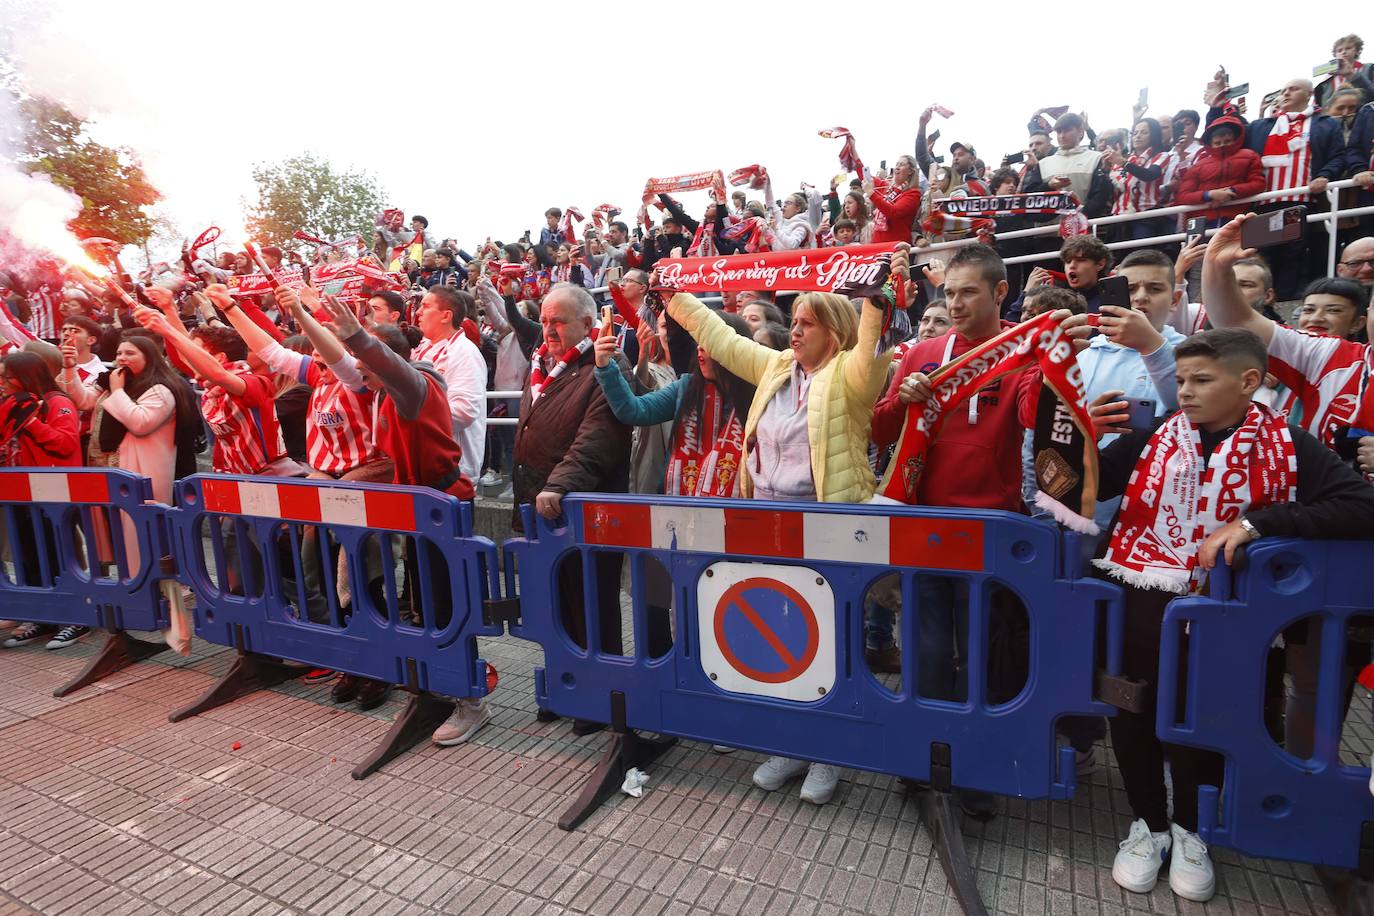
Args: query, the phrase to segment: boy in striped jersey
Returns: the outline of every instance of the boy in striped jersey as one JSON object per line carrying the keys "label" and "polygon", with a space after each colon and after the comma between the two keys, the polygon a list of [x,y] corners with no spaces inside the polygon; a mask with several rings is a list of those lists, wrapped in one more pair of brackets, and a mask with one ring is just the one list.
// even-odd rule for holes
{"label": "boy in striped jersey", "polygon": [[[314,356],[287,350],[243,312],[224,285],[214,284],[205,293],[220,307],[253,353],[272,371],[294,377],[312,389],[307,418],[306,443],[311,479],[368,482],[390,482],[394,464],[376,448],[371,428],[374,394],[365,385],[354,358],[311,316],[319,307],[319,294],[311,287],[303,287],[300,293],[281,287],[274,294],[282,311],[290,310],[300,327],[315,331],[310,337],[317,347]],[[331,557],[321,561],[318,529],[307,525],[302,536],[302,575],[309,618],[318,623],[330,623],[330,601],[325,597],[323,562],[333,562]],[[385,700],[390,685],[343,674],[331,693],[336,703],[357,699],[362,709],[373,709]],[[365,582],[381,576],[381,555],[374,549],[364,554]],[[348,578],[340,575],[336,581],[343,588]]]}

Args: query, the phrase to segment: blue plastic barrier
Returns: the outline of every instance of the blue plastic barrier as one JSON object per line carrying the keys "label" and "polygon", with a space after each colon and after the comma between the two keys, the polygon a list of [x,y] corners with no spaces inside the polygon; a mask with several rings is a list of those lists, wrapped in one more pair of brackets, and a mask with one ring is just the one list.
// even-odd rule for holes
{"label": "blue plastic barrier", "polygon": [[176,574],[170,563],[170,546],[165,529],[164,506],[152,502],[151,482],[142,476],[116,469],[0,469],[0,539],[5,543],[8,562],[0,571],[0,615],[52,625],[75,625],[109,631],[104,645],[75,678],[53,692],[62,697],[140,659],[167,649],[163,642],[146,642],[129,636],[125,630],[162,630],[169,625],[168,609],[161,596],[160,581]]}
{"label": "blue plastic barrier", "polygon": [[0,532],[6,540],[12,569],[0,570],[0,596],[5,616],[43,623],[104,628],[151,630],[167,627],[167,615],[157,584],[162,575],[160,560],[168,551],[162,524],[162,506],[152,503],[151,482],[137,474],[113,469],[0,470]]}
{"label": "blue plastic barrier", "polygon": [[[1374,799],[1369,790],[1370,768],[1340,764],[1339,745],[1344,715],[1342,673],[1347,624],[1354,615],[1374,615],[1374,592],[1362,572],[1374,556],[1374,546],[1366,542],[1313,542],[1275,540],[1249,546],[1244,568],[1234,573],[1220,566],[1214,574],[1213,596],[1175,599],[1166,612],[1161,653],[1157,733],[1163,741],[1209,749],[1226,755],[1224,787],[1202,787],[1198,831],[1209,842],[1250,854],[1354,869],[1374,850]],[[1285,751],[1268,734],[1263,719],[1266,663],[1272,642],[1287,626],[1306,617],[1321,622],[1321,653],[1314,755],[1303,760]],[[1188,668],[1180,672],[1180,640],[1186,632]],[[1177,714],[1180,673],[1185,676],[1182,715]]]}
{"label": "blue plastic barrier", "polygon": [[[1098,639],[1105,638],[1109,672],[1120,662],[1120,591],[1104,581],[1079,578],[1079,542],[1050,525],[1008,512],[578,494],[563,498],[567,528],[526,513],[526,538],[506,542],[506,551],[518,563],[522,622],[510,632],[543,646],[546,664],[535,672],[539,705],[559,715],[604,722],[622,718],[626,727],[1020,797],[1068,797],[1075,787],[1073,752],[1056,744],[1055,721],[1068,714],[1109,715],[1112,708],[1093,698]],[[864,666],[864,592],[883,574],[896,571],[902,575],[902,607],[915,609],[918,573],[967,584],[971,597],[967,700],[930,700],[917,692],[917,612],[900,615],[901,689],[885,688]],[[559,564],[567,558],[583,566],[589,644],[600,647],[592,583],[596,554],[623,552],[631,569],[635,652],[630,658],[578,647],[560,620]],[[995,582],[1019,596],[1029,616],[1029,678],[1012,700],[995,706],[987,696],[990,589]],[[646,561],[654,557],[671,575],[674,633],[673,650],[659,658],[647,657]]]}
{"label": "blue plastic barrier", "polygon": [[[483,624],[484,601],[498,586],[497,549],[491,541],[471,534],[471,506],[428,488],[198,474],[177,483],[178,508],[168,511],[185,582],[196,592],[196,634],[205,640],[240,650],[239,664],[200,701],[173,714],[174,721],[301,672],[268,660],[282,659],[400,685],[412,692],[412,704],[398,721],[410,743],[447,716],[453,704],[430,696],[479,697],[487,693],[487,665],[477,657],[476,636],[502,634],[500,626]],[[334,550],[344,555],[352,607],[344,608],[339,599]],[[394,749],[354,771],[358,779],[400,751]]]}

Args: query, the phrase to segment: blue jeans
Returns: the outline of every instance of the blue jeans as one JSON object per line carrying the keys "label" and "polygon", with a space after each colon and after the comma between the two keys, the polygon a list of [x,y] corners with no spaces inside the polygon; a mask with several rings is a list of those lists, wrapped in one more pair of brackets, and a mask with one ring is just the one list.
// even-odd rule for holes
{"label": "blue jeans", "polygon": [[918,693],[925,698],[958,701],[966,700],[968,696],[967,668],[968,642],[969,584],[966,580],[924,575],[917,578],[918,617]]}

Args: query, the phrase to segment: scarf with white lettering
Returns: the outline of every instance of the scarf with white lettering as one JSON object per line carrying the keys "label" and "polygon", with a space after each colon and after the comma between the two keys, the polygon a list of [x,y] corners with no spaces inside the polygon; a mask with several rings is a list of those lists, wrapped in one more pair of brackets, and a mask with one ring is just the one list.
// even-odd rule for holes
{"label": "scarf with white lettering", "polygon": [[747,185],[752,190],[763,190],[767,184],[768,176],[766,169],[758,164],[751,164],[739,168],[733,171],[727,176],[729,183],[733,186]]}
{"label": "scarf with white lettering", "polygon": [[1184,594],[1199,591],[1206,574],[1198,565],[1198,550],[1207,536],[1251,510],[1296,499],[1297,467],[1292,438],[1284,416],[1253,401],[1241,426],[1209,456],[1202,456],[1200,434],[1182,411],[1175,414],[1155,432],[1132,472],[1106,555],[1093,563],[1112,577],[1135,587]]}
{"label": "scarf with white lettering", "polygon": [[1096,505],[1098,462],[1093,429],[1071,340],[1050,312],[1013,326],[936,369],[930,376],[933,394],[926,402],[909,404],[897,447],[879,490],[882,495],[914,505],[928,451],[952,409],[971,400],[970,413],[975,416],[977,392],[1001,377],[1037,365],[1044,379],[1033,439],[1034,462],[1038,488],[1036,503],[1052,513],[1058,522],[1079,532],[1098,533],[1092,518]]}
{"label": "scarf with white lettering", "polygon": [[[673,446],[665,476],[665,493],[669,495],[731,497],[739,495],[739,470],[744,448],[743,425],[736,412],[727,406],[717,386],[710,382],[704,382],[701,408],[693,408],[685,413],[675,428]],[[709,436],[711,442],[709,450],[704,446]]]}
{"label": "scarf with white lettering", "polygon": [[531,394],[531,404],[537,401],[546,385],[561,375],[570,363],[577,362],[594,344],[597,331],[594,327],[591,333],[574,347],[566,350],[550,372],[545,373],[544,365],[548,355],[548,342],[542,343],[532,359],[530,384]]}

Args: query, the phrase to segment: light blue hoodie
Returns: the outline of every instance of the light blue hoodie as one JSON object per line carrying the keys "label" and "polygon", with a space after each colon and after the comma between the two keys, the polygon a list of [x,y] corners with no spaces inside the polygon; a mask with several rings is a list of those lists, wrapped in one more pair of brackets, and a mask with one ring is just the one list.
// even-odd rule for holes
{"label": "light blue hoodie", "polygon": [[[1121,390],[1125,398],[1150,399],[1156,402],[1156,417],[1162,416],[1178,409],[1174,347],[1187,337],[1167,324],[1160,332],[1165,342],[1153,353],[1143,356],[1134,350],[1111,342],[1105,335],[1095,336],[1077,358],[1087,400],[1091,401],[1106,391]],[[1023,446],[1023,471],[1028,505],[1034,510],[1033,500],[1035,489],[1031,441],[1032,433],[1028,429]],[[1119,499],[1099,503],[1094,515],[1096,523],[1105,531],[1119,503]],[[1103,448],[1118,436],[1114,434],[1101,438],[1098,446]]]}

